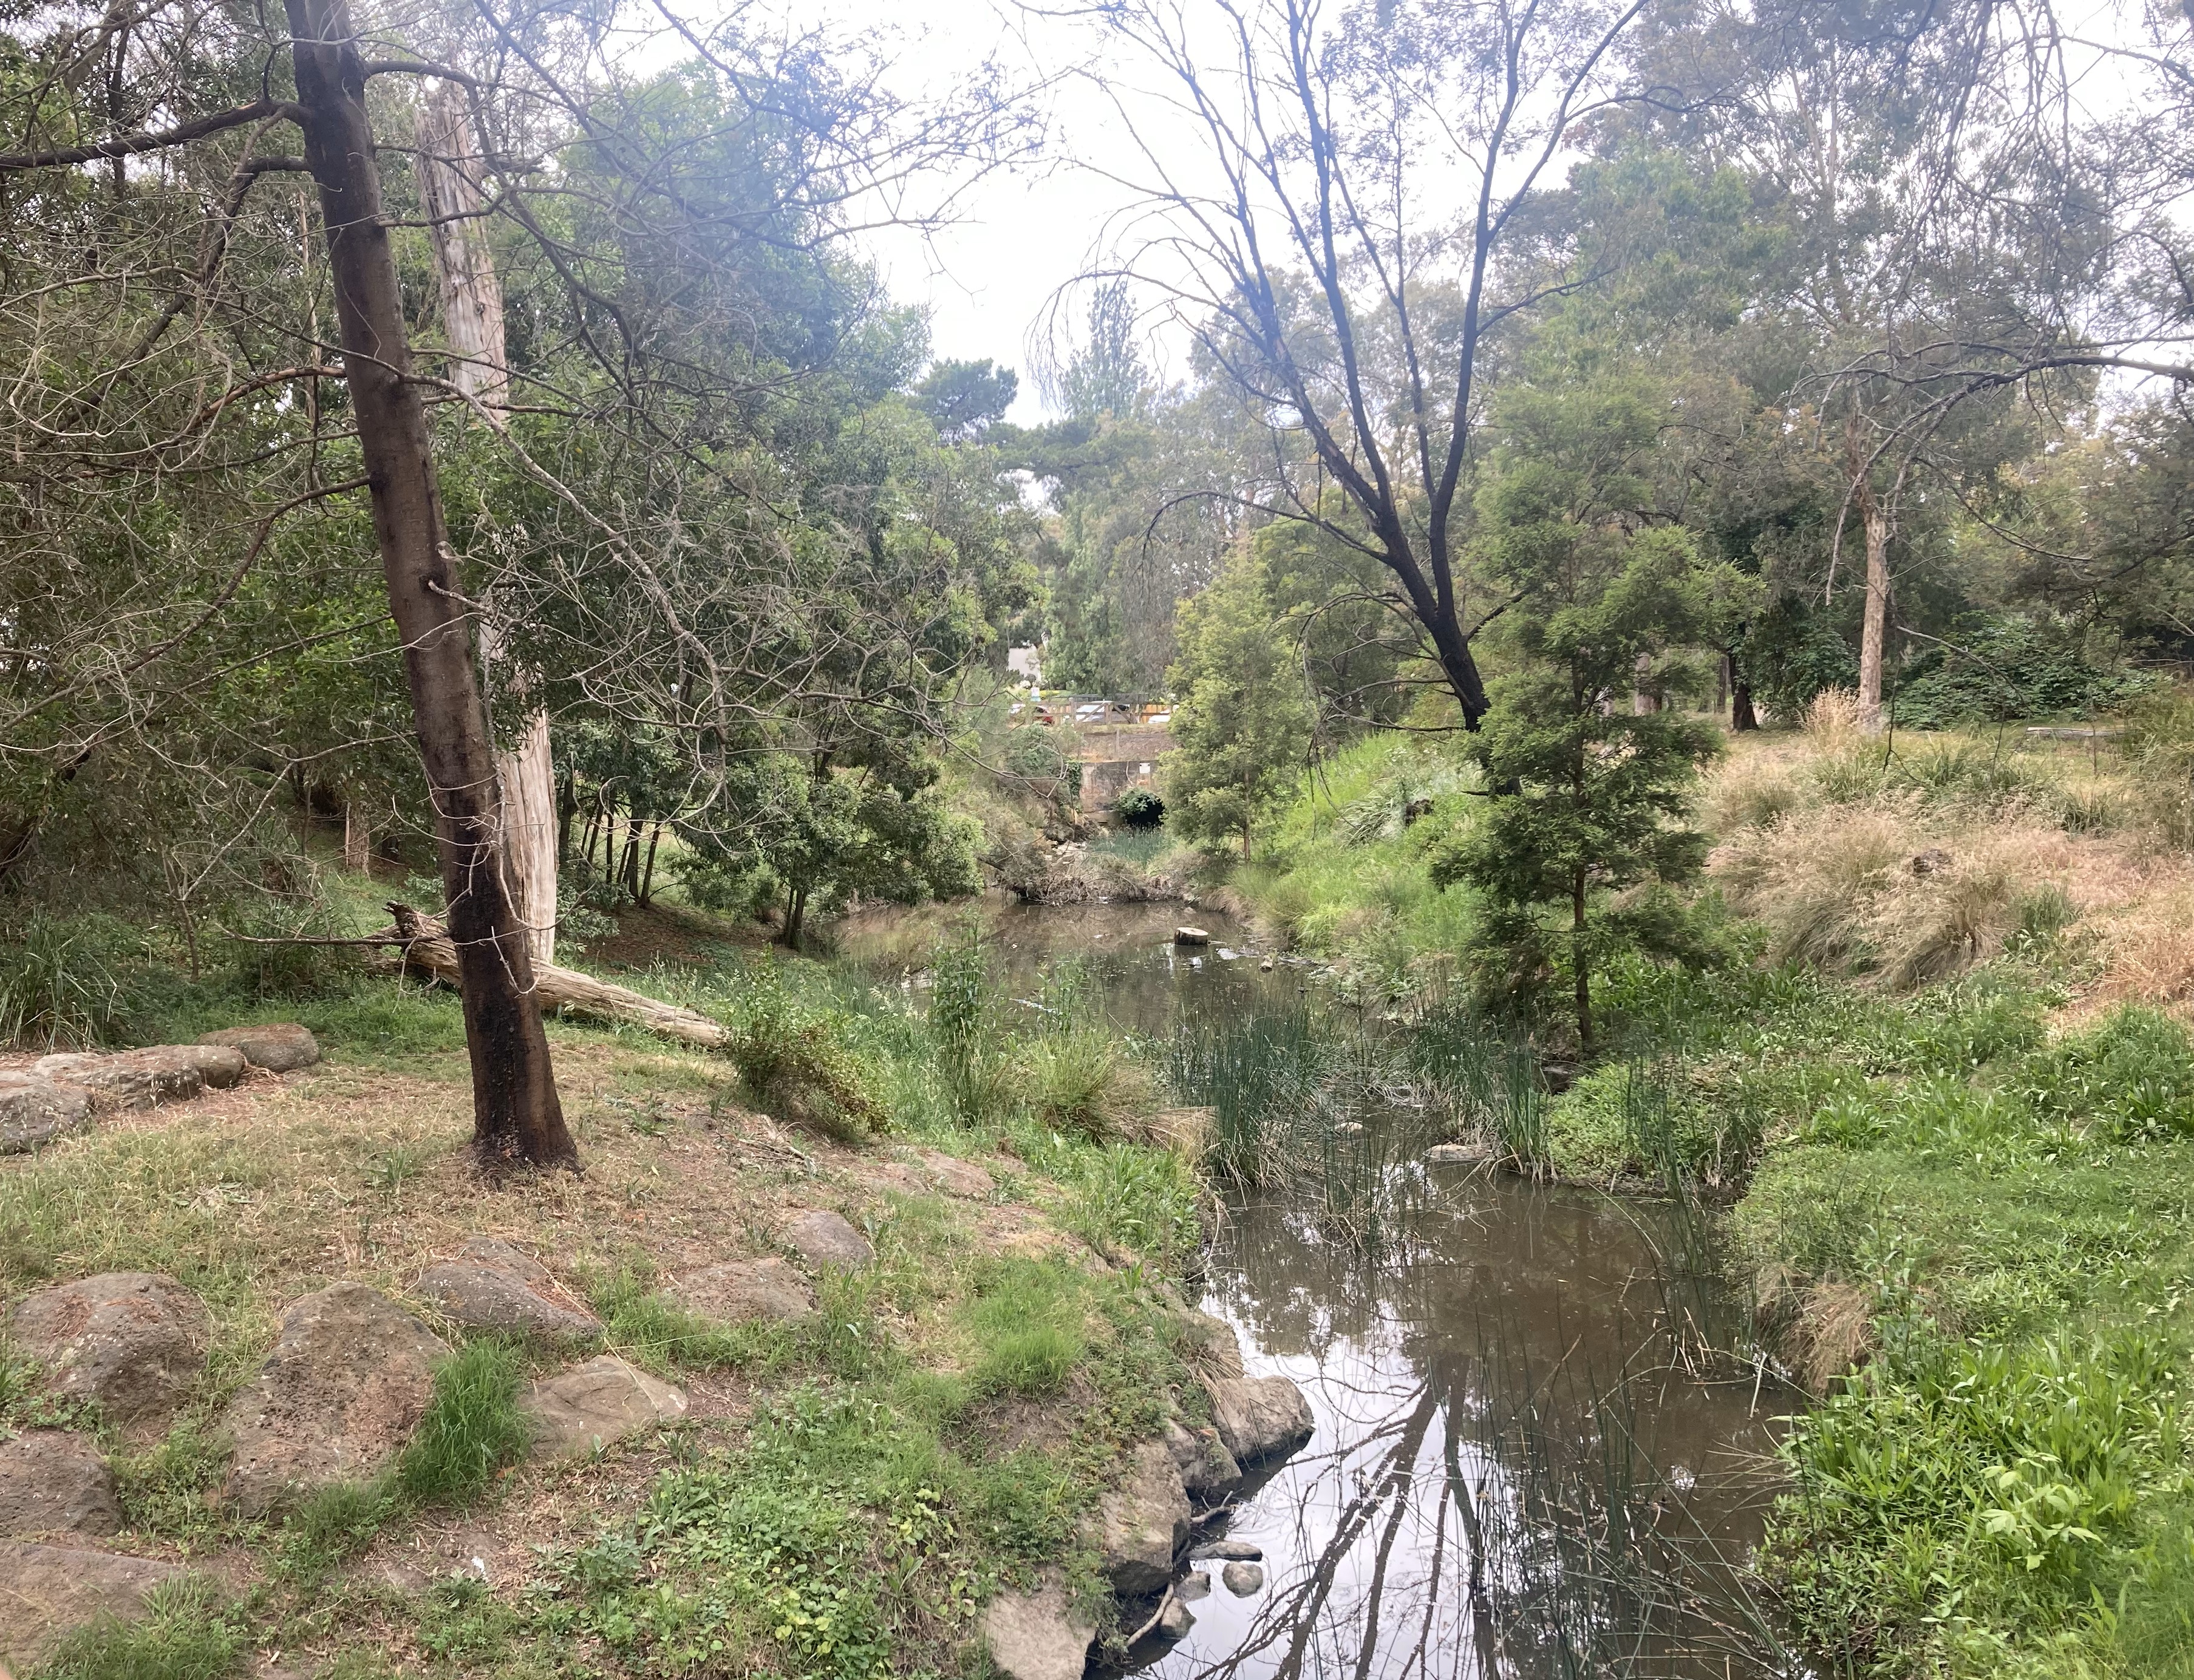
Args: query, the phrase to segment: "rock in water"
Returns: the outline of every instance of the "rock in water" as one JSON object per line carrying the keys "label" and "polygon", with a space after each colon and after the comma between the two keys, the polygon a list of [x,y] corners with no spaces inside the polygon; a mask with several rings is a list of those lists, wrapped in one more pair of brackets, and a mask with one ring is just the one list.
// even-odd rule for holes
{"label": "rock in water", "polygon": [[0,1660],[26,1668],[43,1660],[68,1632],[105,1616],[132,1621],[143,1614],[145,1599],[153,1588],[185,1573],[177,1564],[98,1551],[18,1541],[0,1541]]}
{"label": "rock in water", "polygon": [[1194,1626],[1195,1617],[1180,1595],[1176,1593],[1169,1596],[1163,1604],[1151,1636],[1170,1644],[1186,1637]]}
{"label": "rock in water", "polygon": [[279,1073],[295,1070],[319,1062],[322,1052],[313,1035],[301,1023],[285,1023],[228,1029],[201,1035],[198,1044],[232,1047],[240,1052],[250,1065]]}
{"label": "rock in water", "polygon": [[1182,1352],[1207,1374],[1237,1379],[1244,1374],[1239,1339],[1232,1326],[1220,1317],[1191,1310],[1180,1319]]}
{"label": "rock in water", "polygon": [[1230,1538],[1223,1538],[1195,1547],[1191,1555],[1194,1561],[1222,1561],[1257,1562],[1262,1559],[1262,1550],[1255,1544]]}
{"label": "rock in water", "polygon": [[18,1304],[9,1322],[15,1348],[38,1363],[47,1388],[65,1399],[97,1402],[111,1419],[138,1435],[161,1431],[182,1402],[199,1368],[209,1322],[202,1302],[173,1279],[156,1273],[106,1273],[34,1292]]}
{"label": "rock in water", "polygon": [[1130,1597],[1162,1591],[1171,1578],[1175,1555],[1186,1541],[1190,1528],[1190,1511],[1181,1478],[1163,1442],[1146,1442],[1135,1448],[1120,1470],[1116,1485],[1102,1499],[1099,1509],[1100,1569],[1117,1593]]}
{"label": "rock in water", "polygon": [[1490,1158],[1488,1151],[1478,1146],[1462,1143],[1445,1143],[1433,1146],[1426,1153],[1425,1159],[1428,1163],[1442,1165],[1458,1165],[1479,1163]]}
{"label": "rock in water", "polygon": [[236,1448],[227,1490],[249,1513],[258,1514],[299,1493],[337,1482],[369,1478],[395,1458],[410,1436],[431,1397],[434,1368],[450,1350],[411,1313],[362,1283],[343,1282],[302,1299],[284,1311],[277,1345],[255,1379],[235,1397],[223,1418]]}
{"label": "rock in water", "polygon": [[92,1094],[87,1089],[23,1073],[0,1072],[0,1154],[27,1152],[89,1123],[93,1115]]}
{"label": "rock in water", "polygon": [[1260,1564],[1246,1562],[1227,1562],[1221,1571],[1223,1583],[1230,1592],[1238,1597],[1249,1597],[1261,1590],[1264,1581],[1264,1573]]}
{"label": "rock in water", "polygon": [[1187,1494],[1198,1503],[1207,1505],[1216,1505],[1239,1486],[1243,1479],[1241,1471],[1220,1440],[1215,1429],[1207,1426],[1192,1430],[1169,1419],[1163,1437]]}
{"label": "rock in water", "polygon": [[1301,1447],[1314,1432],[1314,1419],[1307,1399],[1294,1382],[1282,1375],[1261,1378],[1220,1379],[1211,1383],[1215,1421],[1221,1442],[1239,1465],[1245,1466]]}
{"label": "rock in water", "polygon": [[1198,1602],[1209,1596],[1212,1587],[1208,1574],[1199,1571],[1192,1571],[1174,1585],[1174,1591],[1177,1598],[1185,1603]]}
{"label": "rock in water", "polygon": [[120,1530],[123,1515],[115,1492],[114,1478],[92,1442],[83,1436],[57,1430],[32,1430],[0,1444],[0,1535],[23,1536],[56,1534],[108,1535]]}
{"label": "rock in water", "polygon": [[981,1620],[981,1634],[993,1665],[1013,1680],[1081,1680],[1095,1628],[1075,1616],[1060,1586],[1048,1584],[1034,1595],[1007,1591],[992,1599]]}
{"label": "rock in water", "polygon": [[682,1392],[615,1357],[605,1354],[560,1375],[532,1384],[521,1396],[520,1404],[534,1426],[533,1450],[537,1455],[554,1459],[586,1455],[609,1443],[683,1417],[689,1405]]}
{"label": "rock in water", "polygon": [[474,1237],[451,1260],[431,1268],[419,1278],[416,1291],[455,1323],[469,1327],[547,1337],[584,1338],[600,1331],[599,1320],[555,1299],[554,1277],[539,1263],[509,1243],[494,1238]]}
{"label": "rock in water", "polygon": [[835,1266],[853,1270],[873,1262],[876,1253],[867,1239],[839,1213],[827,1210],[811,1210],[794,1215],[784,1226],[782,1234],[785,1241],[812,1264],[818,1267]]}
{"label": "rock in water", "polygon": [[727,1263],[691,1273],[672,1283],[664,1293],[675,1303],[696,1316],[728,1325],[761,1318],[794,1323],[813,1316],[818,1307],[813,1289],[795,1268],[781,1258],[771,1257],[755,1260]]}

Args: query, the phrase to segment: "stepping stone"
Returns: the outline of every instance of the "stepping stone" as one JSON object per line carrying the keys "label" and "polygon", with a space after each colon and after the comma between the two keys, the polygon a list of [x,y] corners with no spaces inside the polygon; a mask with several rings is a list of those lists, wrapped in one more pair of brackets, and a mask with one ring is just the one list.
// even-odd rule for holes
{"label": "stepping stone", "polygon": [[609,1443],[684,1417],[689,1403],[681,1390],[612,1356],[604,1355],[556,1377],[534,1383],[522,1394],[520,1404],[533,1424],[532,1450],[537,1456],[554,1459],[589,1454]]}
{"label": "stepping stone", "polygon": [[984,1613],[979,1630],[993,1665],[1012,1680],[1082,1680],[1095,1628],[1076,1615],[1060,1586],[1052,1582],[1033,1594],[1004,1591],[992,1599]]}
{"label": "stepping stone", "polygon": [[1265,1574],[1258,1563],[1237,1561],[1226,1563],[1221,1573],[1222,1582],[1230,1592],[1238,1597],[1250,1597],[1262,1589]]}
{"label": "stepping stone", "polygon": [[455,1258],[428,1270],[415,1285],[416,1294],[434,1304],[451,1322],[467,1327],[545,1337],[585,1338],[600,1332],[600,1321],[557,1299],[554,1277],[537,1261],[509,1243],[492,1237],[471,1238]]}
{"label": "stepping stone", "polygon": [[796,1270],[781,1258],[772,1258],[722,1264],[687,1275],[671,1284],[664,1292],[670,1299],[696,1316],[729,1326],[762,1318],[793,1323],[811,1317],[818,1309],[813,1289]]}
{"label": "stepping stone", "polygon": [[1209,1575],[1200,1571],[1192,1571],[1175,1584],[1173,1589],[1176,1597],[1186,1603],[1198,1602],[1209,1596],[1212,1589]]}
{"label": "stepping stone", "polygon": [[1181,925],[1175,929],[1173,937],[1175,944],[1186,946],[1204,946],[1209,943],[1211,937],[1208,930],[1190,925]]}
{"label": "stepping stone", "polygon": [[1271,1377],[1222,1379],[1210,1384],[1215,1420],[1220,1440],[1238,1465],[1248,1466],[1266,1459],[1293,1451],[1309,1439],[1314,1431],[1314,1419],[1307,1401],[1295,1384],[1282,1375]]}
{"label": "stepping stone", "polygon": [[240,1052],[250,1065],[279,1073],[292,1071],[319,1062],[322,1052],[313,1033],[300,1023],[275,1023],[223,1029],[201,1035],[198,1044],[232,1047]]}
{"label": "stepping stone", "polygon": [[100,1551],[20,1541],[0,1541],[0,1660],[26,1670],[49,1655],[66,1634],[105,1615],[131,1621],[143,1614],[145,1597],[157,1586],[185,1573],[177,1564]]}
{"label": "stepping stone", "polygon": [[876,1253],[868,1240],[839,1213],[827,1210],[810,1210],[795,1214],[784,1224],[781,1234],[784,1240],[813,1266],[854,1269],[874,1262]]}
{"label": "stepping stone", "polygon": [[91,1121],[95,1109],[91,1092],[83,1087],[20,1072],[0,1072],[0,1155],[33,1150],[56,1138],[81,1128]]}
{"label": "stepping stone", "polygon": [[1180,1476],[1163,1442],[1149,1441],[1137,1446],[1117,1471],[1115,1484],[1098,1507],[1100,1568],[1119,1595],[1130,1597],[1163,1591],[1172,1576],[1174,1560],[1190,1533],[1190,1510]]}
{"label": "stepping stone", "polygon": [[299,1299],[284,1312],[276,1346],[256,1378],[233,1399],[222,1420],[237,1448],[225,1491],[249,1514],[257,1515],[306,1491],[338,1482],[369,1479],[391,1462],[405,1444],[431,1398],[434,1370],[450,1349],[411,1314],[365,1284],[347,1281]]}
{"label": "stepping stone", "polygon": [[39,1364],[47,1389],[64,1400],[96,1402],[108,1418],[134,1434],[156,1434],[165,1429],[199,1371],[209,1322],[204,1307],[196,1296],[169,1276],[138,1272],[103,1274],[36,1291],[18,1304],[8,1323],[15,1349]]}
{"label": "stepping stone", "polygon": [[1197,1546],[1191,1553],[1192,1561],[1217,1561],[1255,1562],[1261,1561],[1263,1555],[1261,1548],[1253,1544],[1234,1539],[1220,1539]]}
{"label": "stepping stone", "polygon": [[72,1535],[103,1536],[120,1531],[123,1516],[116,1495],[114,1478],[93,1442],[84,1436],[58,1430],[33,1430],[0,1443],[0,1536]]}

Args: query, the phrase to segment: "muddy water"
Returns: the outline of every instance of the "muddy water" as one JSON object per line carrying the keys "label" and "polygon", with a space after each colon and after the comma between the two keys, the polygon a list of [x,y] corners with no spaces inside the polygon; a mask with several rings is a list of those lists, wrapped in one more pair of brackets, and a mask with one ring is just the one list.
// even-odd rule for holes
{"label": "muddy water", "polygon": [[[1712,1274],[1699,1224],[1666,1207],[1542,1187],[1468,1167],[1427,1167],[1406,1115],[1364,1115],[1373,1146],[1388,1127],[1392,1207],[1372,1238],[1338,1234],[1301,1201],[1238,1199],[1215,1239],[1202,1304],[1237,1327],[1250,1374],[1285,1373],[1302,1387],[1318,1420],[1314,1439],[1196,1537],[1242,1540],[1261,1551],[1262,1585],[1237,1597],[1214,1562],[1195,1566],[1210,1583],[1185,1638],[1132,1654],[1140,1671],[1160,1677],[1478,1677],[1666,1676],[1682,1680],[1798,1671],[1774,1652],[1739,1574],[1777,1484],[1767,1461],[1776,1414],[1792,1405],[1771,1375],[1698,1345],[1741,1343],[1743,1315]],[[1164,905],[994,909],[993,935],[1020,996],[1062,955],[1083,956],[1100,975],[1105,1006],[1124,1029],[1152,1035],[1214,1012],[1290,1003],[1312,980],[1298,967],[1261,968],[1243,930],[1207,914]],[[1169,941],[1184,919],[1209,929],[1212,945],[1192,951]]]}

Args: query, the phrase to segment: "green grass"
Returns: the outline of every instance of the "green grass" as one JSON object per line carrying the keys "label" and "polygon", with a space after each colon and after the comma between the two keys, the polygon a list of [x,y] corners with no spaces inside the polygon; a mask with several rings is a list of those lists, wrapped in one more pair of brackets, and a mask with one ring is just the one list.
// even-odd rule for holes
{"label": "green grass", "polygon": [[526,1367],[515,1350],[500,1341],[476,1339],[437,1368],[430,1403],[396,1464],[395,1486],[403,1497],[416,1504],[467,1508],[481,1496],[500,1469],[520,1459],[526,1448],[531,1430],[518,1402]]}
{"label": "green grass", "polygon": [[1036,1396],[1057,1393],[1088,1354],[1082,1275],[1060,1262],[1018,1259],[996,1262],[979,1270],[960,1317],[979,1349],[971,1369],[976,1391]]}
{"label": "green grass", "polygon": [[148,1597],[144,1618],[127,1624],[106,1618],[66,1636],[55,1653],[29,1675],[26,1680],[221,1680],[241,1669],[248,1645],[241,1614],[215,1584],[202,1577],[187,1577],[158,1586]]}

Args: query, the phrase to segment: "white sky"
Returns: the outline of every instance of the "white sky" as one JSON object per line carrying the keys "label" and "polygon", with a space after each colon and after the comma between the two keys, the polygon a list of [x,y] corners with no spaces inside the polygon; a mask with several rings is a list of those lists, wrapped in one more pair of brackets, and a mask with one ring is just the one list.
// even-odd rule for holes
{"label": "white sky", "polygon": [[864,238],[896,300],[928,307],[934,355],[941,358],[992,358],[1021,375],[1021,393],[1011,417],[1025,424],[1045,414],[1031,370],[1031,340],[1047,321],[1051,301],[1089,264],[1107,212],[1123,204],[1124,197],[1072,163],[1075,157],[1103,156],[1106,109],[1085,83],[1065,72],[1088,50],[1088,39],[1075,25],[1027,19],[1019,9],[989,0],[808,0],[795,14],[803,26],[841,21],[852,30],[884,31],[898,88],[910,95],[947,92],[974,67],[995,56],[1016,82],[1055,77],[1043,101],[1048,134],[1047,162],[1034,167],[994,172],[968,186],[954,223],[926,238],[892,229]]}

